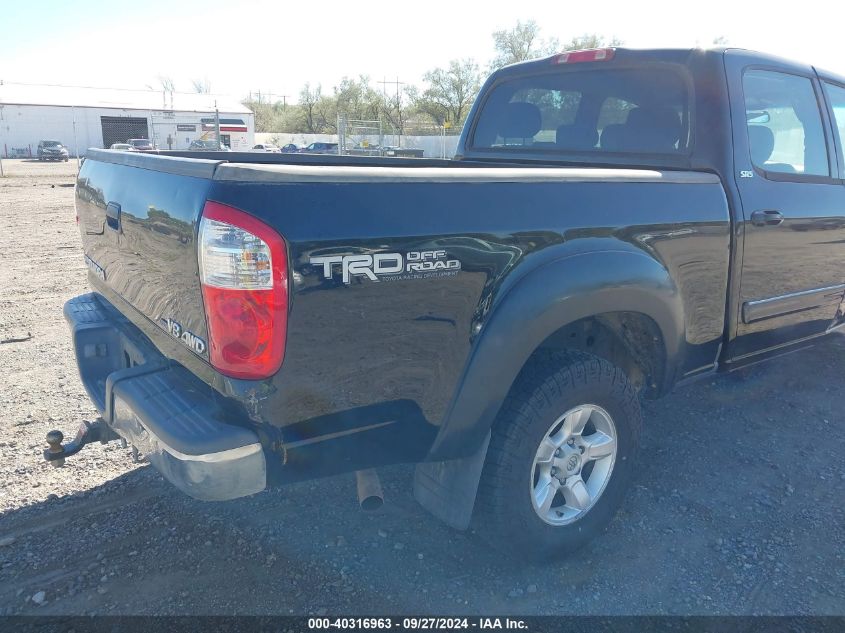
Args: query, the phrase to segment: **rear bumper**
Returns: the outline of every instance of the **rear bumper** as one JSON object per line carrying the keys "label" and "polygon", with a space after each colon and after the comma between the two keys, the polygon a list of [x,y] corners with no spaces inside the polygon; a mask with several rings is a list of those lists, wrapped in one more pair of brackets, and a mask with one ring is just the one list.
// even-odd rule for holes
{"label": "rear bumper", "polygon": [[73,298],[65,304],[64,313],[71,328],[77,363],[86,391],[108,425],[119,435],[143,452],[165,478],[192,497],[207,500],[223,500],[249,495],[265,489],[267,479],[265,454],[258,436],[252,429],[234,423],[238,416],[224,408],[211,388],[180,366],[166,359],[140,331],[99,294],[92,293]]}

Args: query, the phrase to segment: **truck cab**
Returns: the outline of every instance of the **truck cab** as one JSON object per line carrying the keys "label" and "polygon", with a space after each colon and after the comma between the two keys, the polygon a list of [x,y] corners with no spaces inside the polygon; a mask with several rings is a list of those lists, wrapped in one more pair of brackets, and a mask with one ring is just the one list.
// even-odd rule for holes
{"label": "truck cab", "polygon": [[646,166],[669,169],[698,168],[718,174],[729,198],[732,218],[732,271],[724,342],[720,363],[733,368],[787,351],[840,325],[843,315],[843,250],[830,233],[841,231],[845,220],[845,195],[842,141],[845,124],[845,79],[804,64],[741,49],[639,51],[607,49],[569,53],[506,68],[489,77],[473,109],[459,146],[460,160],[514,160],[572,165]]}

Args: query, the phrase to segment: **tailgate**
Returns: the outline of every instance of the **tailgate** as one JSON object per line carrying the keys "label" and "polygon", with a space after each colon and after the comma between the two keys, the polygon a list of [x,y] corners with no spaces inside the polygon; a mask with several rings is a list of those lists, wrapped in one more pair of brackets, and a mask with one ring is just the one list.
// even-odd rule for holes
{"label": "tailgate", "polygon": [[217,161],[166,157],[90,149],[78,177],[76,191],[76,206],[89,278],[95,288],[118,295],[165,331],[178,337],[187,332],[191,350],[207,360],[207,330],[198,275],[196,229]]}

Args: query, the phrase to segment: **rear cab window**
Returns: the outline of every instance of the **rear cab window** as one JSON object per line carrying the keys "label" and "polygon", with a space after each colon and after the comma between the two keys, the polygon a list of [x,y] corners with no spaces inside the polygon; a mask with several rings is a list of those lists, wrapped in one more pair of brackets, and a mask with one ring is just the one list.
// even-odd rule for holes
{"label": "rear cab window", "polygon": [[535,152],[539,155],[559,154],[653,154],[674,155],[687,154],[690,149],[690,89],[682,73],[669,64],[613,69],[564,70],[504,80],[492,88],[480,111],[472,139],[472,148],[521,153]]}

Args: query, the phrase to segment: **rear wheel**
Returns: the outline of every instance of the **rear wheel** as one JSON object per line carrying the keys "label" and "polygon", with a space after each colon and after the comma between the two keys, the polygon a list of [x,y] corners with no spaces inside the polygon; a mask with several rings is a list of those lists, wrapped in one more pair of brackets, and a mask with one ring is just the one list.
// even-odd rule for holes
{"label": "rear wheel", "polygon": [[580,353],[571,354],[547,353],[532,361],[508,396],[495,424],[479,491],[479,531],[496,545],[538,560],[551,560],[584,544],[604,528],[616,512],[630,483],[641,425],[641,415],[637,394],[622,370],[597,357]]}

